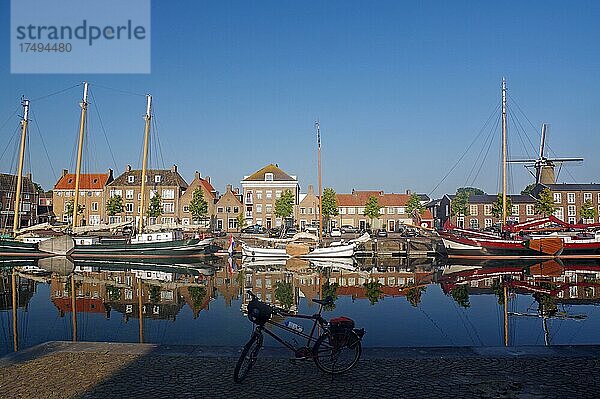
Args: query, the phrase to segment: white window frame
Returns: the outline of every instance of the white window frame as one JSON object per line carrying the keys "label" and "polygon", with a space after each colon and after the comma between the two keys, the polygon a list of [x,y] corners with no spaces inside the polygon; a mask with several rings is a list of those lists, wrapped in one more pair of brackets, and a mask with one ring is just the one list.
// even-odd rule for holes
{"label": "white window frame", "polygon": [[567,203],[570,204],[575,204],[576,200],[576,194],[574,193],[567,193]]}
{"label": "white window frame", "polygon": [[555,203],[561,203],[562,201],[562,196],[560,192],[557,192],[553,193],[553,198]]}
{"label": "white window frame", "polygon": [[133,175],[129,175],[128,178],[128,183],[134,183],[135,181],[135,176]]}
{"label": "white window frame", "polygon": [[156,183],[160,183],[161,181],[161,175],[155,175],[154,178],[154,182]]}

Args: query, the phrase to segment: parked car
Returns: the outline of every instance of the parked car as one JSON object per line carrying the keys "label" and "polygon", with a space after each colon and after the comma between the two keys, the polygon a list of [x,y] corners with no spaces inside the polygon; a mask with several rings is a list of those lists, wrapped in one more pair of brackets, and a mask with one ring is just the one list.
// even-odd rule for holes
{"label": "parked car", "polygon": [[286,239],[287,238],[291,238],[296,234],[299,232],[294,228],[288,228],[285,234]]}
{"label": "parked car", "polygon": [[306,227],[305,225],[304,231],[309,233],[317,235],[318,233],[318,226],[308,225]]}
{"label": "parked car", "polygon": [[342,233],[342,231],[338,228],[332,228],[330,234],[331,237],[341,237]]}
{"label": "parked car", "polygon": [[260,225],[256,224],[256,225],[247,226],[241,230],[242,233],[253,234],[264,234],[266,230],[265,229],[262,225]]}
{"label": "parked car", "polygon": [[351,225],[342,225],[340,229],[343,234],[347,233],[351,233],[354,234],[359,232],[359,229]]}
{"label": "parked car", "polygon": [[375,235],[378,237],[388,237],[388,234],[386,230],[384,229],[377,229]]}

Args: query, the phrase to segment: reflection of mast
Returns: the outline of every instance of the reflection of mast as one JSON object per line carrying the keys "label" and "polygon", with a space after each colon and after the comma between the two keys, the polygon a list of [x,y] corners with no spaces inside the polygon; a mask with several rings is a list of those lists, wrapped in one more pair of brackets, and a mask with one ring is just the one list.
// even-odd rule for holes
{"label": "reflection of mast", "polygon": [[143,316],[142,293],[142,282],[141,278],[138,278],[138,304],[139,326],[139,342],[144,344]]}
{"label": "reflection of mast", "polygon": [[16,271],[13,267],[11,279],[12,297],[12,310],[13,332],[13,340],[14,352],[18,351],[18,335],[17,312],[17,306],[18,308],[17,296]]}
{"label": "reflection of mast", "polygon": [[77,323],[76,300],[76,296],[75,277],[74,273],[70,275],[71,283],[71,297],[72,319],[72,341],[76,342],[77,340]]}
{"label": "reflection of mast", "polygon": [[509,329],[508,308],[508,288],[507,284],[503,284],[504,300],[504,342],[505,346],[509,346]]}

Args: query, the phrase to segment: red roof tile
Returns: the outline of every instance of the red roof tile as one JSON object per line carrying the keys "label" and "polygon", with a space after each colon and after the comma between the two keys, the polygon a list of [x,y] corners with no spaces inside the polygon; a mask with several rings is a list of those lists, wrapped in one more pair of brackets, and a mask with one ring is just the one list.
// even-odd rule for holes
{"label": "red roof tile", "polygon": [[[109,180],[111,176],[108,172],[103,174],[80,174],[80,181],[79,188],[82,190],[96,190],[103,189],[106,184],[110,182]],[[75,189],[75,183],[76,175],[69,173],[61,177],[55,185],[53,189],[60,189],[64,190]]]}

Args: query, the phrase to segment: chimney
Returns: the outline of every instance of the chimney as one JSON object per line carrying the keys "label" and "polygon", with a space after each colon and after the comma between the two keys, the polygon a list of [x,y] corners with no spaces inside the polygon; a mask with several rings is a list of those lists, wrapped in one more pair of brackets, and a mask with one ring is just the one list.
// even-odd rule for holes
{"label": "chimney", "polygon": [[108,170],[108,176],[109,174],[108,180],[109,182],[113,180],[113,171],[110,167]]}
{"label": "chimney", "polygon": [[177,171],[177,165],[174,164],[171,168],[171,172],[176,173]]}
{"label": "chimney", "polygon": [[307,187],[308,194],[314,194],[314,190],[313,185],[308,185],[308,189]]}
{"label": "chimney", "polygon": [[129,165],[126,165],[125,171],[128,172],[132,171],[131,170],[131,165],[127,164]]}
{"label": "chimney", "polygon": [[195,171],[195,179],[200,179],[202,176],[200,172],[199,171]]}
{"label": "chimney", "polygon": [[406,192],[407,195],[411,195],[411,190],[407,189]]}
{"label": "chimney", "polygon": [[227,184],[226,187],[226,192],[228,192],[232,191],[232,186],[231,184]]}
{"label": "chimney", "polygon": [[62,172],[61,176],[63,177],[67,175],[69,171],[67,170],[69,169],[63,169]]}
{"label": "chimney", "polygon": [[210,176],[206,176],[204,179],[209,183],[211,183],[211,179]]}
{"label": "chimney", "polygon": [[31,172],[28,172],[25,177],[31,182],[32,182],[32,176]]}
{"label": "chimney", "polygon": [[235,195],[239,195],[240,189],[237,187],[233,189],[233,192]]}

